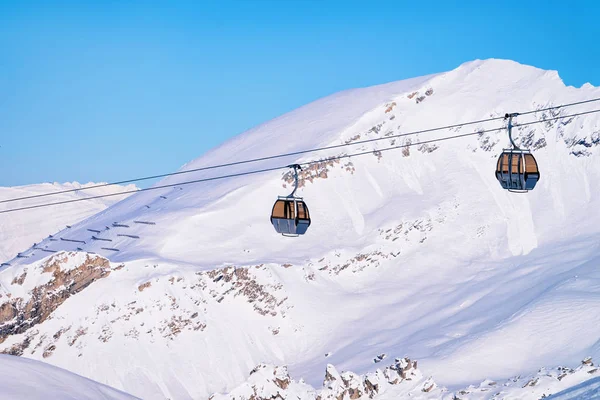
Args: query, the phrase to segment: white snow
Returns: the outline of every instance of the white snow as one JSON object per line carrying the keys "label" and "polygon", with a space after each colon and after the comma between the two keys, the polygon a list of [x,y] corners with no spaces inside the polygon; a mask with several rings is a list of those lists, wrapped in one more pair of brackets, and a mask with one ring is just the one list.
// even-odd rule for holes
{"label": "white snow", "polygon": [[[275,197],[292,191],[280,171],[138,193],[54,236],[86,241],[82,248],[126,265],[63,303],[48,320],[28,332],[11,336],[0,347],[0,351],[31,337],[32,343],[23,356],[41,359],[44,347],[54,344],[56,349],[46,361],[147,399],[202,399],[215,392],[225,393],[239,386],[258,363],[288,366],[291,376],[319,388],[327,362],[360,375],[374,370],[373,358],[382,353],[417,359],[422,372],[450,391],[489,379],[499,381],[538,370],[541,366],[576,365],[584,356],[600,357],[600,213],[600,113],[517,128],[515,135],[531,142],[542,173],[539,184],[530,194],[514,194],[503,191],[493,175],[497,156],[508,143],[506,130],[409,149],[407,156],[402,149],[344,159],[327,167],[326,177],[316,177],[298,191],[310,208],[313,223],[305,236],[293,239],[277,236],[268,220]],[[600,89],[587,84],[580,88],[566,87],[556,73],[502,60],[468,62],[451,72],[362,89],[350,90],[317,101],[246,132],[182,168],[188,169],[345,142],[359,135],[358,141],[599,97]],[[489,123],[364,144],[353,147],[171,177],[160,183],[166,184],[319,159],[338,154],[381,149],[393,145],[503,127],[502,120]],[[227,279],[207,276],[207,272],[224,266],[249,267],[248,274],[267,294],[253,298],[242,275]],[[48,255],[27,246],[18,250],[31,258],[11,260],[4,273],[13,275]],[[39,245],[52,251],[77,249],[77,243],[43,240]],[[600,108],[598,103],[560,110],[560,116]],[[517,124],[553,116],[548,112],[518,117]],[[52,335],[66,327],[70,330],[55,341]],[[5,291],[19,291],[5,279]],[[37,215],[51,216],[58,207]],[[23,220],[28,231],[35,222]],[[26,216],[8,214],[17,221]]]}
{"label": "white snow", "polygon": [[[54,206],[47,208],[35,209],[12,213],[6,213],[0,214],[0,263],[7,261],[32,245],[63,229],[105,209],[109,206],[127,197],[127,194],[122,196],[114,196],[75,203],[70,205]],[[32,205],[53,202],[67,201],[89,196],[95,196],[132,190],[136,189],[135,185],[120,186],[116,185],[99,188],[90,189],[83,191],[66,193],[34,199],[0,203],[0,211]],[[76,182],[62,184],[56,183],[48,183],[15,187],[0,187],[0,201],[49,193],[83,188],[98,185],[97,183],[80,184]]]}
{"label": "white snow", "polygon": [[[364,375],[358,375],[349,371],[338,372],[334,365],[326,365],[327,374],[321,387],[315,388],[302,382],[292,379],[287,375],[283,376],[288,370],[284,367],[275,367],[268,365],[259,365],[251,373],[248,380],[227,394],[214,394],[211,400],[244,400],[260,394],[259,399],[273,399],[332,400],[352,398],[362,400],[391,400],[408,398],[420,400],[459,400],[520,400],[527,399],[536,400],[544,398],[566,400],[584,400],[600,398],[600,378],[596,377],[599,370],[596,366],[583,363],[576,368],[560,367],[552,369],[540,368],[537,373],[524,376],[514,376],[504,381],[494,381],[489,379],[455,390],[437,385],[434,379],[423,375],[419,369],[409,368],[397,361],[393,364]],[[397,369],[402,368],[404,375]]]}
{"label": "white snow", "polygon": [[578,385],[574,386],[548,398],[548,400],[591,400],[600,399],[600,377],[598,378],[590,379]]}
{"label": "white snow", "polygon": [[0,355],[0,398],[14,400],[132,400],[137,398],[86,378],[82,377],[63,369],[52,366],[48,364],[20,357],[4,355]]}

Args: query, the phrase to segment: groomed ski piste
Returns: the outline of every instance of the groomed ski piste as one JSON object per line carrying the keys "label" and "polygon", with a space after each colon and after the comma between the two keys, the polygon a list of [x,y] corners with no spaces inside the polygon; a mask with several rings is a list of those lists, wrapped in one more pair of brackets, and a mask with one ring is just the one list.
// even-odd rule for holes
{"label": "groomed ski piste", "polygon": [[[503,120],[396,138],[402,133],[525,112],[600,97],[600,89],[587,84],[579,88],[565,86],[556,71],[546,71],[505,60],[477,60],[449,72],[334,94],[245,132],[216,149],[183,166],[183,170],[375,138],[385,139],[358,145],[169,177],[156,185],[177,184],[169,188],[138,193],[70,227],[52,233],[54,239],[18,250],[28,258],[11,258],[0,272],[0,301],[18,311],[1,320],[0,350],[56,365],[144,399],[182,399],[231,398],[258,373],[249,374],[261,364],[273,369],[287,367],[291,381],[322,391],[327,365],[363,378],[396,365],[394,358],[416,360],[419,387],[393,385],[372,397],[383,399],[395,390],[412,390],[414,398],[490,399],[515,377],[520,393],[500,398],[539,398],[595,378],[597,372],[582,359],[600,360],[600,213],[600,113],[567,116],[600,108],[593,103],[518,116],[516,123],[540,122],[515,129],[518,144],[533,151],[542,176],[534,191],[524,194],[507,193],[493,177],[498,154],[509,145]],[[292,191],[289,170],[280,170],[192,184],[177,183],[317,160],[366,150],[371,154],[312,164],[302,172],[298,194],[306,200],[313,222],[305,235],[291,239],[276,234],[268,219],[275,199]],[[483,134],[422,145],[418,142],[485,130]],[[550,372],[523,391],[541,368]],[[50,314],[27,311],[27,307],[48,306]],[[495,382],[487,391],[465,389]],[[574,370],[560,380],[559,367]],[[380,151],[391,146],[403,146],[396,150]]]}

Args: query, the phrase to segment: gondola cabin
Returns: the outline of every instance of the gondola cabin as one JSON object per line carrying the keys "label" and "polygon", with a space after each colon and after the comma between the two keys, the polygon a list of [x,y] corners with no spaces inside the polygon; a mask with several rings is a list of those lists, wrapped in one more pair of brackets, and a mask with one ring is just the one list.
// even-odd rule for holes
{"label": "gondola cabin", "polygon": [[498,160],[495,176],[503,188],[515,192],[525,192],[534,189],[540,177],[538,166],[534,157],[528,150],[518,150],[515,149],[503,151]]}
{"label": "gondola cabin", "polygon": [[281,198],[281,196],[275,203],[272,210],[271,218],[271,222],[277,232],[285,236],[297,236],[305,234],[311,222],[308,208],[302,198],[292,197]]}

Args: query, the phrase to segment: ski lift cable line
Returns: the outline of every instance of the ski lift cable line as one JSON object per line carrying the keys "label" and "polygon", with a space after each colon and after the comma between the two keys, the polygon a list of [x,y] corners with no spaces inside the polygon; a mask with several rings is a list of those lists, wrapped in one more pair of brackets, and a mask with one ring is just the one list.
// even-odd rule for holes
{"label": "ski lift cable line", "polygon": [[[0,211],[0,214],[39,208],[74,203],[89,200],[135,193],[181,186],[243,176],[274,171],[279,170],[288,169],[290,165],[279,166],[213,177],[156,186],[146,188],[81,198],[49,203],[45,203]],[[297,164],[301,166],[309,166],[314,164],[355,157],[373,153],[408,147],[459,138],[502,130],[503,127],[492,129],[484,130],[430,140],[404,144],[380,149],[373,149],[356,153],[346,154],[336,156]]]}
{"label": "ski lift cable line", "polygon": [[234,166],[280,158],[311,153],[321,151],[330,150],[374,142],[389,139],[399,138],[424,133],[432,132],[445,129],[451,129],[474,124],[487,122],[504,119],[503,116],[489,119],[474,121],[417,131],[410,132],[384,137],[380,137],[327,146],[261,157],[221,164],[174,172],[136,178],[108,183],[104,183],[81,188],[64,190],[53,192],[8,199],[0,200],[0,204],[5,203],[36,198],[45,197],[61,194],[93,189],[116,185],[119,185],[185,174],[221,168]]}
{"label": "ski lift cable line", "polygon": [[[51,196],[68,193],[82,191],[111,186],[127,184],[149,180],[168,177],[215,169],[222,168],[275,159],[346,147],[369,143],[388,139],[392,139],[436,131],[456,128],[483,123],[495,121],[504,119],[503,115],[486,119],[478,120],[415,131],[384,137],[380,137],[321,147],[255,158],[214,165],[192,169],[148,176],[112,182],[93,185],[85,187],[58,191],[14,198],[0,200],[0,204],[17,201]],[[600,101],[600,98],[595,98],[582,101],[555,106],[519,113],[519,115],[525,115],[584,104]]]}
{"label": "ski lift cable line", "polygon": [[[540,120],[527,122],[516,124],[513,127],[527,126],[539,123],[543,123],[549,121],[566,118],[570,118],[584,115],[593,114],[599,112],[600,112],[600,109],[597,109],[593,110],[577,113],[549,118],[544,119]],[[519,116],[521,115],[525,115],[523,114],[519,114]]]}
{"label": "ski lift cable line", "polygon": [[531,110],[526,112],[520,113],[517,114],[522,115],[527,115],[535,113],[543,112],[557,109],[586,104],[600,101],[600,98],[594,98],[590,99],[566,104],[555,106],[553,106],[541,109]]}
{"label": "ski lift cable line", "polygon": [[[0,211],[0,214],[26,210],[66,204],[95,199],[122,195],[148,191],[187,185],[237,177],[287,169],[291,166],[288,165],[280,166],[212,177],[170,184],[160,185],[152,187],[121,192],[68,200],[50,203],[45,203]],[[499,127],[494,129],[480,130],[463,134],[449,136],[411,143],[407,143],[379,149],[372,149],[355,153],[345,154],[301,163],[297,163],[302,166],[309,166],[315,164],[348,158],[348,159],[377,152],[383,152],[391,150],[439,142],[487,133],[502,131],[506,127]],[[564,118],[568,118],[600,112],[600,109],[567,115],[560,116],[514,125],[514,127],[525,126]]]}

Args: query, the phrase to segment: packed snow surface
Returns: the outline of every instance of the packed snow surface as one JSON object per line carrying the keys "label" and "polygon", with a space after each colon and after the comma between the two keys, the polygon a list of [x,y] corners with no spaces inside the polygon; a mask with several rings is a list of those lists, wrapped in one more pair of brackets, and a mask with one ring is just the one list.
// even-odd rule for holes
{"label": "packed snow surface", "polygon": [[[51,280],[36,262],[59,250],[93,252],[112,260],[112,272],[65,301],[48,319],[27,331],[10,334],[0,348],[41,360],[45,348],[55,347],[46,361],[147,399],[203,399],[215,392],[225,393],[239,386],[258,363],[286,365],[293,377],[320,388],[326,364],[363,375],[377,368],[372,359],[381,353],[418,359],[420,371],[451,391],[489,379],[497,381],[558,365],[576,365],[587,355],[600,358],[600,114],[568,115],[600,108],[600,102],[519,116],[514,123],[543,122],[514,128],[518,144],[535,152],[542,176],[534,191],[520,195],[503,191],[493,175],[497,156],[509,144],[503,119],[402,137],[397,134],[495,117],[600,97],[600,89],[587,84],[580,88],[566,87],[556,73],[500,59],[469,62],[450,72],[334,94],[250,130],[184,166],[184,170],[324,146],[381,138],[377,141],[314,153],[174,176],[160,182],[177,186],[136,194],[52,236],[86,243],[44,240],[34,248],[27,244],[0,274],[0,292],[26,294],[16,286],[33,287]],[[277,235],[268,220],[275,197],[291,192],[291,176],[284,170],[187,185],[180,182],[316,160],[358,152],[369,154],[316,164],[302,172],[298,195],[305,197],[313,222],[303,237],[288,238]],[[423,145],[420,141],[489,130],[478,135]]]}
{"label": "packed snow surface", "polygon": [[99,383],[45,363],[15,356],[0,355],[0,398],[14,400],[132,400],[137,398]]}
{"label": "packed snow surface", "polygon": [[[0,263],[7,261],[34,243],[40,242],[51,234],[101,211],[123,199],[128,195],[113,196],[74,203],[73,204],[34,209],[11,213],[0,213]],[[123,192],[137,189],[133,184],[126,186],[114,186],[90,189],[34,199],[0,203],[0,211],[38,204],[74,200],[89,196],[96,196]],[[89,187],[99,184],[93,183],[81,184],[74,182],[61,184],[57,183],[50,183],[13,187],[0,187],[0,202],[5,200]]]}

